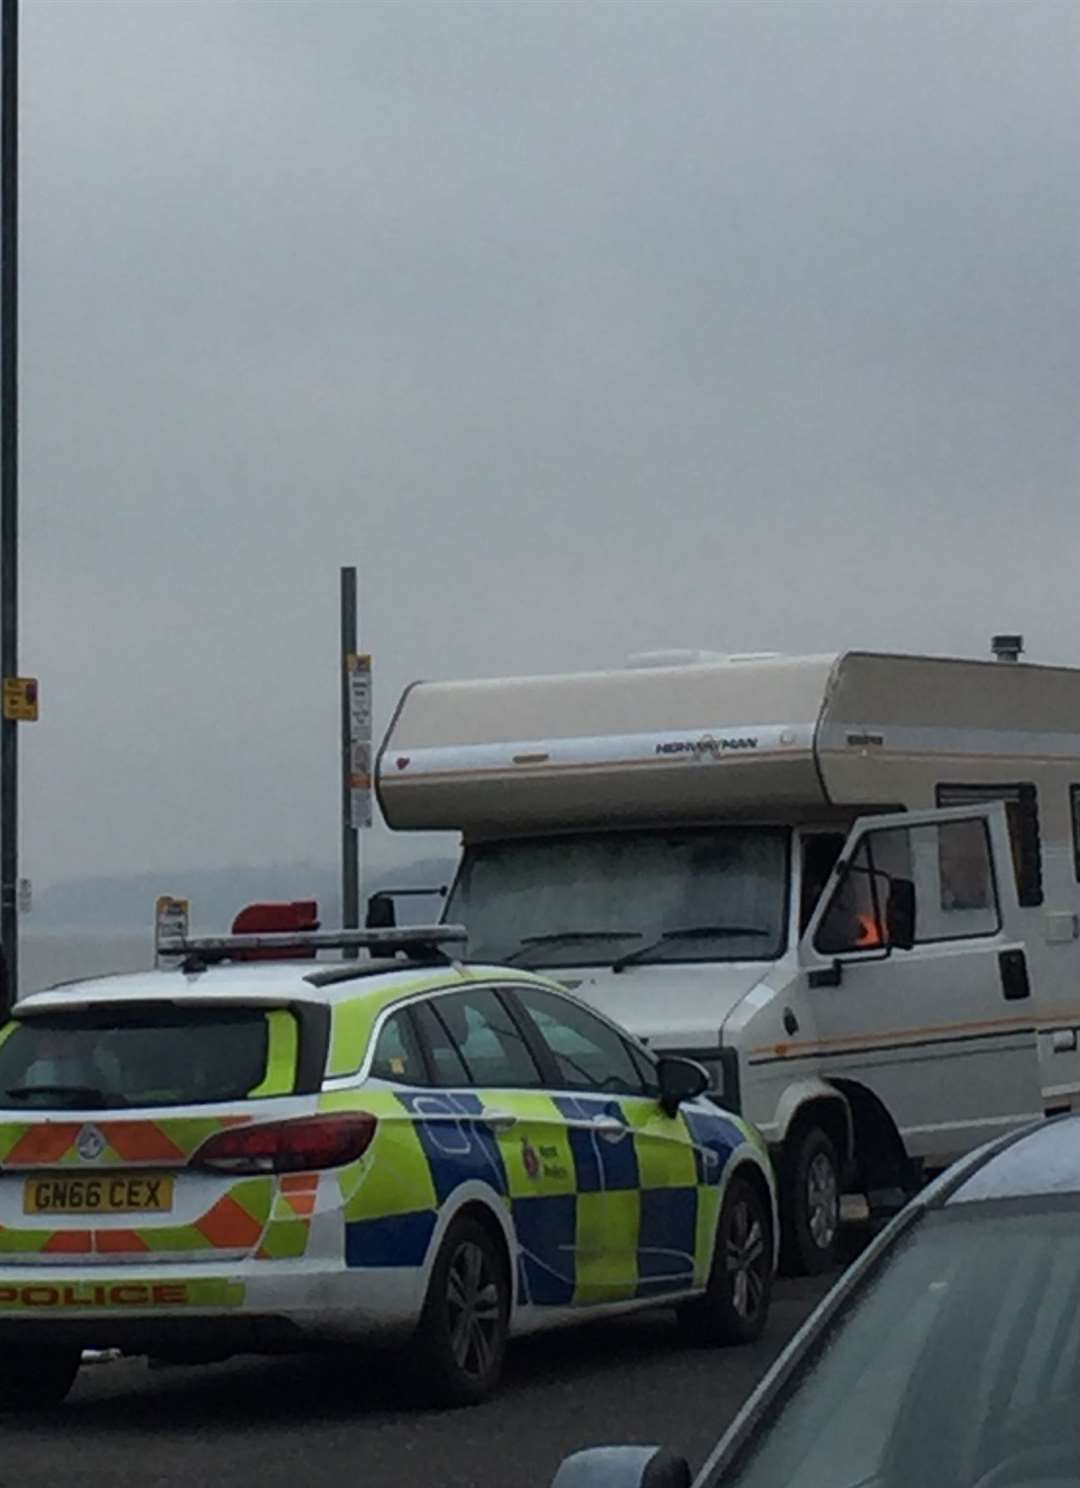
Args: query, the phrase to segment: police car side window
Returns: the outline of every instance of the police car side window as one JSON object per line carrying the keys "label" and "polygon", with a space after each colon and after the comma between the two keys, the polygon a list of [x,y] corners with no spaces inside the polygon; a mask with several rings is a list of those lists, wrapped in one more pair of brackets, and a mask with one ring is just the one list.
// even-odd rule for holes
{"label": "police car side window", "polygon": [[390,1017],[382,1027],[376,1045],[370,1073],[374,1077],[400,1083],[427,1085],[428,1081],[424,1059],[408,1012],[403,1009]]}
{"label": "police car side window", "polygon": [[425,1040],[435,1071],[435,1084],[444,1087],[459,1087],[470,1085],[469,1075],[433,1003],[423,1002],[415,1006],[414,1012],[421,1031],[421,1037]]}
{"label": "police car side window", "polygon": [[645,1092],[651,1096],[659,1096],[659,1084],[655,1065],[643,1051],[631,1044],[627,1046],[632,1060],[642,1081]]}
{"label": "police car side window", "polygon": [[467,1070],[470,1084],[483,1087],[535,1087],[542,1083],[539,1071],[520,1032],[504,1005],[494,992],[486,989],[439,996],[432,1005],[449,1034]]}
{"label": "police car side window", "polygon": [[597,1089],[626,1094],[646,1094],[646,1085],[626,1043],[615,1030],[582,1007],[552,993],[525,986],[515,986],[515,995],[527,1012],[552,1056],[557,1068],[560,1089]]}

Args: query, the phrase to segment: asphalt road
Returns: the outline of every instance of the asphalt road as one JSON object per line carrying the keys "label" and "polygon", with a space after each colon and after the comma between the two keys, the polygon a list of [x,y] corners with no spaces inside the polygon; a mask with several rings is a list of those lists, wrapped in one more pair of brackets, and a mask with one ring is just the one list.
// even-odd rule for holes
{"label": "asphalt road", "polygon": [[491,1403],[468,1410],[432,1412],[410,1402],[403,1372],[378,1355],[235,1360],[223,1365],[152,1370],[140,1359],[84,1366],[67,1403],[59,1412],[5,1417],[0,1424],[0,1488],[173,1485],[251,1485],[255,1488],[312,1488],[335,1484],[361,1488],[547,1488],[562,1456],[580,1446],[613,1441],[664,1443],[683,1451],[696,1467],[767,1366],[827,1287],[820,1281],[778,1282],[769,1328],[760,1343],[749,1348],[709,1351],[686,1348],[668,1315],[659,1314],[595,1324],[514,1344],[502,1391]]}

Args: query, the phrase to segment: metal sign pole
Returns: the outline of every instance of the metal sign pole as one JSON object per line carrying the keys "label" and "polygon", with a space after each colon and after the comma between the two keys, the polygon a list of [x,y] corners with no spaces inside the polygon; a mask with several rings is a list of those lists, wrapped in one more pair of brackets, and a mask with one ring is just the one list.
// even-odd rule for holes
{"label": "metal sign pole", "polygon": [[[356,567],[342,567],[340,577],[340,617],[341,629],[340,652],[341,722],[342,859],[342,924],[347,929],[357,928],[359,924],[358,833],[353,820],[352,798],[353,747],[351,680],[350,664],[356,653],[357,620],[356,607]],[[345,958],[357,956],[357,947],[345,947]]]}
{"label": "metal sign pole", "polygon": [[[17,678],[18,565],[17,494],[17,241],[18,93],[18,0],[3,0],[0,21],[0,212],[0,472],[0,674],[5,679]],[[3,959],[0,1011],[5,1013],[18,996],[18,941],[17,896],[18,859],[17,720],[5,705],[0,722],[0,949]]]}

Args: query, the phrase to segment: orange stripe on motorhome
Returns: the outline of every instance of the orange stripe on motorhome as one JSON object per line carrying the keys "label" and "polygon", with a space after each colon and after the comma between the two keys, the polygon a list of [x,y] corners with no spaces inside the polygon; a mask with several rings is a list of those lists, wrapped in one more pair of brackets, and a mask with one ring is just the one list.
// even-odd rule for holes
{"label": "orange stripe on motorhome", "polygon": [[84,1254],[92,1251],[92,1236],[90,1231],[63,1231],[52,1234],[43,1247],[43,1252],[50,1253]]}
{"label": "orange stripe on motorhome", "polygon": [[319,1179],[317,1174],[296,1174],[283,1176],[280,1180],[280,1189],[282,1193],[308,1192],[317,1189]]}
{"label": "orange stripe on motorhome", "polygon": [[154,1123],[142,1121],[111,1121],[101,1124],[102,1133],[122,1160],[133,1162],[186,1162],[186,1154]]}
{"label": "orange stripe on motorhome", "polygon": [[259,1240],[264,1227],[263,1222],[252,1218],[238,1203],[226,1194],[194,1225],[215,1248],[250,1248]]}
{"label": "orange stripe on motorhome", "polygon": [[146,1253],[150,1248],[143,1238],[134,1230],[100,1230],[95,1232],[95,1250],[99,1253]]}
{"label": "orange stripe on motorhome", "polygon": [[865,1032],[794,1043],[786,1041],[754,1047],[748,1051],[749,1056],[773,1055],[781,1057],[809,1054],[823,1050],[841,1050],[846,1046],[857,1045],[857,1053],[869,1048],[887,1050],[894,1044],[901,1044],[915,1039],[948,1041],[955,1035],[1019,1032],[1047,1032],[1052,1029],[1076,1027],[1076,1011],[1064,1008],[1021,1017],[952,1023],[945,1022],[875,1033]]}
{"label": "orange stripe on motorhome", "polygon": [[1012,1018],[954,1023],[945,1023],[885,1031],[878,1033],[863,1032],[795,1043],[782,1041],[776,1044],[757,1046],[748,1051],[750,1056],[769,1054],[785,1055],[810,1053],[822,1049],[838,1049],[851,1045],[881,1047],[886,1048],[893,1043],[936,1037],[945,1043],[952,1037],[988,1032],[993,1033],[1023,1032],[1033,1029],[1036,1020],[1029,1016],[1025,1018]]}
{"label": "orange stripe on motorhome", "polygon": [[82,1127],[80,1123],[54,1122],[47,1121],[30,1127],[15,1145],[6,1160],[5,1166],[26,1166],[59,1162],[75,1141]]}

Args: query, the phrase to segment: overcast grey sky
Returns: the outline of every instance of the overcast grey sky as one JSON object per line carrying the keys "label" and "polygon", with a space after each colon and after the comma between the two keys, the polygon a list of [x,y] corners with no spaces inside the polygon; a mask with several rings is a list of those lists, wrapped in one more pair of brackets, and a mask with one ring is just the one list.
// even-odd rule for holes
{"label": "overcast grey sky", "polygon": [[23,870],[42,883],[76,872],[333,858],[337,850],[337,582],[340,563],[360,566],[364,643],[376,656],[378,730],[407,680],[619,665],[631,651],[674,645],[801,651],[865,645],[982,654],[993,629],[1023,629],[1032,658],[1080,663],[1080,6],[1073,0],[634,0],[156,1],[24,0],[22,64],[22,667],[42,679],[42,721],[23,730]]}

